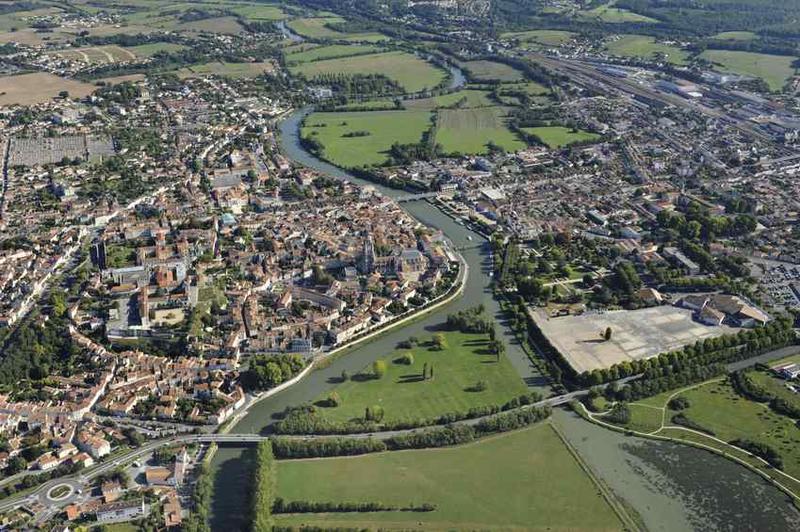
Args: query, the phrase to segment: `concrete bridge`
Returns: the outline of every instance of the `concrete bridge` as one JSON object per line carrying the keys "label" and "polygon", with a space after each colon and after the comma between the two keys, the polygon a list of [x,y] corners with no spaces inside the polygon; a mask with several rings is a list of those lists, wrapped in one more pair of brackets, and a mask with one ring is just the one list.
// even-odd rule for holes
{"label": "concrete bridge", "polygon": [[398,203],[402,203],[434,198],[440,194],[437,192],[430,192],[426,193],[410,194],[394,198]]}

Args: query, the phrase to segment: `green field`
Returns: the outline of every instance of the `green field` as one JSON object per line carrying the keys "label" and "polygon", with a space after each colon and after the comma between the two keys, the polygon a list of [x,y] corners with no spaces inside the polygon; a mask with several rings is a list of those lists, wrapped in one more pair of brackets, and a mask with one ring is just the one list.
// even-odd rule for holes
{"label": "green field", "polygon": [[183,78],[207,75],[212,75],[225,76],[233,78],[241,78],[254,77],[266,72],[271,72],[274,68],[271,63],[241,63],[211,62],[192,66],[180,69],[177,74]]}
{"label": "green field", "polygon": [[160,52],[174,52],[187,48],[183,45],[175,43],[157,42],[159,43],[152,43],[126,48],[140,57],[149,57]]}
{"label": "green field", "polygon": [[[403,144],[420,142],[423,133],[431,127],[431,114],[427,111],[419,111],[380,111],[337,113],[315,113],[308,116],[301,131],[303,137],[312,136],[324,145],[324,157],[333,163],[343,167],[360,167],[364,165],[378,165],[387,161],[388,151],[395,141]],[[370,136],[354,137],[343,137],[342,135],[357,131],[368,131]]]}
{"label": "green field", "polygon": [[720,50],[707,50],[698,57],[705,59],[718,66],[720,70],[760,78],[766,82],[772,92],[776,92],[781,90],[789,78],[794,75],[795,69],[791,66],[796,57],[774,55],[740,51]]}
{"label": "green field", "polygon": [[[362,419],[366,408],[375,405],[383,406],[386,422],[414,418],[433,418],[445,413],[466,411],[473,407],[488,405],[501,405],[513,398],[526,393],[527,389],[518,374],[504,356],[496,363],[494,355],[487,353],[488,335],[446,332],[447,348],[438,352],[424,345],[418,345],[411,349],[398,349],[386,358],[387,374],[381,379],[361,379],[357,377],[336,387],[336,392],[341,400],[341,405],[334,408],[322,408],[318,411],[326,418],[338,421]],[[424,364],[434,368],[435,374],[434,379],[422,380]],[[411,353],[415,362],[410,366],[399,362],[400,355]],[[485,381],[486,387],[485,391],[470,391],[478,381]],[[364,372],[369,373],[372,368],[365,368]],[[324,400],[327,394],[317,399]]]}
{"label": "green field", "polygon": [[517,81],[523,79],[523,73],[503,63],[483,60],[463,62],[460,66],[464,68],[470,73],[471,77],[481,81],[488,81],[492,80],[503,81]]}
{"label": "green field", "polygon": [[436,143],[440,145],[443,153],[483,154],[488,152],[487,145],[490,141],[508,151],[516,151],[526,147],[526,143],[521,140],[507,127],[506,120],[507,109],[502,107],[483,107],[485,108],[445,110],[438,111]]}
{"label": "green field", "polygon": [[537,137],[544,144],[553,149],[563,147],[573,143],[589,140],[595,140],[601,136],[594,133],[579,130],[575,131],[569,128],[561,126],[544,126],[538,127],[521,128],[524,132]]}
{"label": "green field", "polygon": [[301,49],[295,52],[287,52],[285,55],[286,62],[290,64],[307,62],[335,58],[340,58],[378,52],[383,49],[375,45],[362,45],[356,44],[348,45],[337,44],[333,45],[316,47],[309,49]]}
{"label": "green field", "polygon": [[730,31],[718,33],[712,37],[715,39],[723,40],[744,41],[750,41],[755,39],[757,35],[755,33],[748,31]]}
{"label": "green field", "polygon": [[531,81],[529,82],[509,84],[504,84],[501,91],[501,94],[507,92],[523,92],[531,96],[543,96],[549,94],[550,90],[546,87],[536,82]]}
{"label": "green field", "polygon": [[266,4],[254,5],[237,6],[234,4],[229,7],[230,10],[247,19],[258,21],[268,21],[285,19],[287,16],[283,10],[279,6]]}
{"label": "green field", "polygon": [[489,91],[465,89],[455,92],[431,98],[427,98],[403,101],[403,105],[407,108],[412,109],[432,109],[457,106],[465,108],[482,107],[495,105],[489,97]]}
{"label": "green field", "polygon": [[293,74],[301,74],[309,78],[324,74],[381,74],[395,81],[408,92],[417,92],[427,88],[434,88],[445,79],[447,75],[444,71],[434,66],[415,55],[399,51],[392,51],[383,53],[317,61],[302,64],[289,68]]}
{"label": "green field", "polygon": [[238,35],[244,32],[244,27],[239,23],[235,17],[226,16],[199,20],[179,24],[174,28],[179,31],[202,32],[216,33],[234,35]]}
{"label": "green field", "polygon": [[326,24],[336,24],[344,22],[344,19],[340,17],[323,17],[319,18],[300,18],[289,21],[287,25],[292,31],[304,37],[314,39],[337,39],[345,37],[346,34],[328,28]]}
{"label": "green field", "polygon": [[685,65],[690,54],[675,46],[656,42],[653,37],[638,35],[624,35],[619,39],[611,42],[606,46],[606,50],[613,55],[628,57],[639,57],[645,59],[656,59],[663,56],[668,62],[679,65]]}
{"label": "green field", "polygon": [[530,31],[506,33],[501,36],[504,39],[516,39],[523,43],[535,43],[550,46],[558,46],[570,41],[575,35],[575,33],[561,30],[532,30]]}
{"label": "green field", "polygon": [[302,524],[327,527],[388,528],[442,530],[621,530],[623,526],[607,503],[564,445],[549,423],[542,423],[524,430],[501,435],[468,445],[445,449],[392,452],[350,458],[280,461],[278,465],[277,494],[285,500],[304,500],[324,502],[369,501],[400,505],[431,503],[437,508],[431,512],[397,512],[310,514],[276,516],[277,524],[298,526]]}
{"label": "green field", "polygon": [[613,7],[614,1],[587,11],[581,12],[581,16],[585,18],[591,18],[599,20],[603,22],[612,23],[638,22],[643,23],[654,23],[658,22],[657,20],[622,8]]}

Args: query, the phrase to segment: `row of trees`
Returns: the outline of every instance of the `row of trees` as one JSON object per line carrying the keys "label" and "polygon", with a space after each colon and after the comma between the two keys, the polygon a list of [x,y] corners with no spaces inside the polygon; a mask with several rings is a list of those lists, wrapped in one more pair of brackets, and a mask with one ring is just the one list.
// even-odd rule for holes
{"label": "row of trees", "polygon": [[754,382],[744,371],[737,371],[730,374],[730,382],[735,391],[744,398],[763,403],[767,403],[772,410],[779,414],[787,416],[796,419],[800,419],[800,408],[788,401],[775,395],[763,387]]}
{"label": "row of trees", "polygon": [[253,532],[271,532],[274,521],[272,515],[272,507],[275,496],[275,464],[272,443],[268,441],[259,442],[256,452],[255,466],[253,474],[251,508],[251,528]]}
{"label": "row of trees", "polygon": [[379,502],[335,502],[295,501],[285,501],[278,496],[273,504],[272,514],[323,513],[333,513],[356,512],[362,513],[371,512],[393,511],[410,512],[429,512],[436,509],[434,505],[428,503],[420,504],[410,504],[406,506],[389,505]]}

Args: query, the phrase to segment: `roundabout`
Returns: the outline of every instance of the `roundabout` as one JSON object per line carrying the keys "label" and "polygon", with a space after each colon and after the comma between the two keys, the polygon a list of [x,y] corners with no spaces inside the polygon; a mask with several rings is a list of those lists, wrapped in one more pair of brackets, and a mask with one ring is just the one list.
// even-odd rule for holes
{"label": "roundabout", "polygon": [[46,505],[59,505],[71,502],[77,498],[81,485],[77,482],[70,480],[61,480],[51,484],[41,491],[39,496],[40,502]]}

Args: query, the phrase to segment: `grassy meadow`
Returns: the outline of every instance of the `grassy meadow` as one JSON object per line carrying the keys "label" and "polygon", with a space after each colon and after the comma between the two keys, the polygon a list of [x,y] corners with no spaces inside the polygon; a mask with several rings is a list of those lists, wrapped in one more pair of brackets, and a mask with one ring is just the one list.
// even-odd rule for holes
{"label": "grassy meadow", "polygon": [[706,50],[699,56],[718,66],[720,70],[763,79],[773,92],[780,91],[790,77],[794,75],[795,69],[791,66],[796,57],[774,55],[741,51],[721,50]]}
{"label": "grassy meadow", "polygon": [[526,147],[526,143],[519,139],[516,134],[509,130],[506,123],[507,109],[502,107],[487,107],[471,109],[443,109],[438,112],[436,143],[440,145],[443,153],[483,154],[488,152],[487,145],[490,141],[508,151],[516,151]]}
{"label": "grassy meadow", "polygon": [[575,131],[569,128],[561,126],[543,126],[541,127],[536,127],[520,128],[526,133],[535,136],[544,144],[552,149],[560,148],[576,142],[591,140],[595,140],[601,136],[594,133],[579,130]]}

